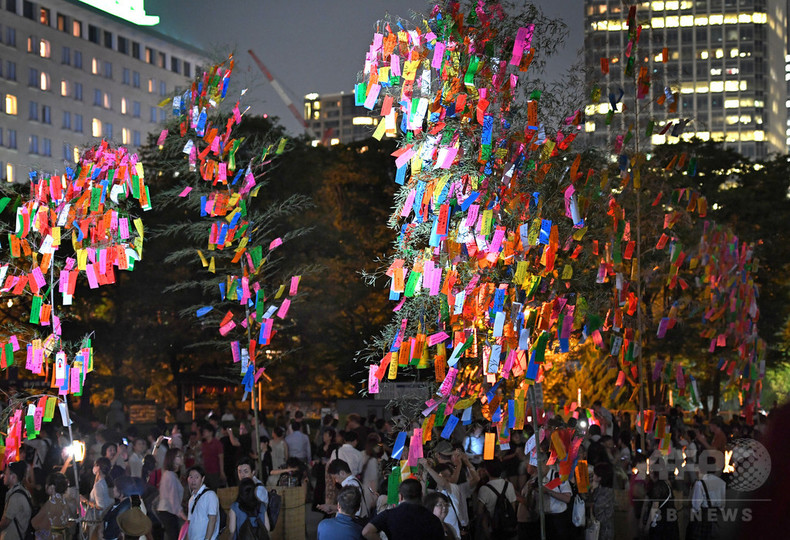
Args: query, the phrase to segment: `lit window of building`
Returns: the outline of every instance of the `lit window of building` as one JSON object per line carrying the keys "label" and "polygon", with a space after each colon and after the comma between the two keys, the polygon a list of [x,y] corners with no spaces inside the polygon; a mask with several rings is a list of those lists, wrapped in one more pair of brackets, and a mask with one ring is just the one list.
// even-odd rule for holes
{"label": "lit window of building", "polygon": [[11,115],[18,115],[17,102],[17,96],[10,94],[5,94],[5,113]]}

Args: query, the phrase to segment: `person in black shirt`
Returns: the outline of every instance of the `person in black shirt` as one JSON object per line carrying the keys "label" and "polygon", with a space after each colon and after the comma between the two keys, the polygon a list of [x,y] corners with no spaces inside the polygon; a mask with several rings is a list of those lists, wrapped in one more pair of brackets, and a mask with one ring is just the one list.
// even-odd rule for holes
{"label": "person in black shirt", "polygon": [[222,424],[220,434],[220,442],[223,448],[223,461],[220,465],[224,470],[226,480],[229,487],[238,485],[238,480],[236,476],[236,463],[240,458],[239,454],[240,444],[232,432],[232,427],[227,424]]}
{"label": "person in black shirt", "polygon": [[385,533],[389,540],[427,540],[440,539],[444,537],[444,529],[441,521],[429,510],[422,505],[422,485],[416,480],[411,478],[402,482],[399,488],[399,505],[392,509],[379,513],[363,528],[362,535],[369,540],[380,540],[380,531]]}

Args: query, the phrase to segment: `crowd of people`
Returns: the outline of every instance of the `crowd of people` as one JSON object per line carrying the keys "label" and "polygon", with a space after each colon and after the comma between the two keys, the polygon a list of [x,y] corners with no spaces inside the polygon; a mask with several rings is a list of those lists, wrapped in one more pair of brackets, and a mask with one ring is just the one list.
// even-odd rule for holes
{"label": "crowd of people", "polygon": [[[378,538],[381,532],[388,538],[437,538],[459,539],[541,538],[541,506],[547,539],[583,538],[592,524],[599,539],[627,538],[680,539],[682,529],[688,539],[718,538],[715,513],[727,504],[722,459],[731,440],[746,437],[763,438],[766,416],[758,416],[754,423],[736,415],[727,422],[717,416],[710,419],[673,407],[652,411],[653,425],[645,432],[645,419],[634,419],[627,411],[613,414],[596,401],[591,416],[545,417],[539,444],[529,423],[521,430],[511,430],[509,444],[497,447],[492,459],[484,459],[485,425],[476,422],[455,431],[448,440],[441,437],[442,427],[436,427],[428,438],[431,449],[412,471],[412,484],[401,483],[396,503],[391,496],[389,477],[399,462],[392,459],[397,434],[391,421],[350,415],[340,431],[334,418],[326,417],[316,436],[312,478],[316,508],[328,516],[318,527],[318,540],[346,538]],[[588,477],[580,487],[577,475],[562,473],[550,445],[553,431],[571,432],[580,444],[573,461],[587,464]],[[425,509],[440,521],[442,532],[437,536]],[[620,502],[622,512],[616,536],[615,510]],[[415,421],[406,431],[422,426]]]}
{"label": "crowd of people", "polygon": [[[269,490],[278,486],[306,486],[307,502],[324,516],[317,529],[318,540],[423,538],[472,539],[540,538],[541,508],[548,539],[584,538],[585,527],[595,522],[600,540],[614,539],[616,498],[625,496],[628,517],[617,538],[676,539],[682,527],[688,527],[686,538],[715,538],[707,519],[690,520],[688,526],[675,517],[686,500],[695,515],[725,506],[726,487],[720,470],[659,467],[661,461],[693,463],[707,450],[723,451],[732,437],[761,437],[764,418],[748,424],[742,417],[705,419],[685,414],[677,407],[655,412],[669,437],[641,433],[642,422],[634,422],[627,412],[612,414],[596,402],[593,417],[544,417],[541,437],[535,437],[531,423],[510,432],[510,441],[485,458],[485,428],[480,422],[457,427],[450,438],[442,438],[440,426],[427,439],[426,452],[410,469],[395,458],[397,434],[421,425],[351,414],[341,422],[330,414],[310,426],[301,412],[255,425],[251,419],[214,415],[188,426],[159,424],[148,432],[95,425],[86,430],[86,456],[74,474],[74,452],[66,436],[45,423],[39,437],[24,444],[24,460],[8,465],[4,474],[5,506],[0,523],[1,540],[26,540],[31,529],[40,540],[73,538],[78,526],[88,538],[110,540],[146,536],[151,540],[215,540],[226,527],[232,540],[264,537],[259,532],[273,529]],[[574,460],[586,462],[590,477],[580,487],[577,475],[562,473],[551,453],[552,431],[562,430],[581,440]],[[220,507],[216,489],[236,485],[238,494],[227,515]],[[255,474],[260,459],[260,478]]]}

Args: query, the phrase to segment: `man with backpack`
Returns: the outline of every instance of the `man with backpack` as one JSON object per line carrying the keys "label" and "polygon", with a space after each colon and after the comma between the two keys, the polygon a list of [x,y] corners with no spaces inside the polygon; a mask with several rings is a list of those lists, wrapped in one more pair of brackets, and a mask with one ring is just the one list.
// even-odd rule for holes
{"label": "man with backpack", "polygon": [[24,461],[9,463],[4,474],[4,484],[8,490],[5,499],[5,507],[3,515],[0,521],[0,540],[27,540],[34,534],[30,525],[33,512],[31,496],[21,483],[27,472],[27,465]]}
{"label": "man with backpack", "polygon": [[[517,522],[515,509],[516,493],[514,486],[502,476],[503,471],[502,462],[495,458],[494,460],[485,461],[485,468],[490,478],[488,482],[479,487],[478,494],[479,507],[483,518],[478,525],[478,530],[482,532],[487,529],[491,531],[491,538],[506,539],[514,537],[517,533]],[[487,520],[491,523],[488,527],[482,524]]]}
{"label": "man with backpack", "polygon": [[206,474],[201,466],[193,466],[187,472],[187,482],[192,494],[188,502],[188,520],[189,521],[187,540],[216,540],[220,529],[219,518],[219,501],[216,493],[209,489],[204,482]]}
{"label": "man with backpack", "polygon": [[361,502],[361,496],[359,490],[353,487],[349,486],[341,489],[337,497],[337,502],[338,508],[337,515],[333,518],[324,520],[319,523],[317,533],[318,540],[357,540],[361,538],[362,526],[354,517],[360,508]]}
{"label": "man with backpack", "polygon": [[[361,502],[360,506],[354,515],[364,521],[369,520],[375,511],[376,506],[376,498],[369,488],[364,487],[357,476],[352,475],[348,463],[341,459],[336,459],[328,464],[327,472],[335,482],[340,484],[342,488],[351,487],[359,491]],[[330,514],[337,512],[336,505],[323,504],[319,505],[319,509]]]}

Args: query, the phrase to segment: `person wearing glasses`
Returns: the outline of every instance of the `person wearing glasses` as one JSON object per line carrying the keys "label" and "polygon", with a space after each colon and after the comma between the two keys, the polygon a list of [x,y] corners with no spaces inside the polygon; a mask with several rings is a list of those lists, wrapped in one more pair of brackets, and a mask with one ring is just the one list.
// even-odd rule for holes
{"label": "person wearing glasses", "polygon": [[450,524],[445,521],[450,512],[450,502],[448,497],[442,493],[434,491],[426,495],[423,501],[424,506],[432,512],[437,517],[441,520],[444,530],[444,538],[447,540],[459,540],[459,536],[457,535],[456,531]]}

